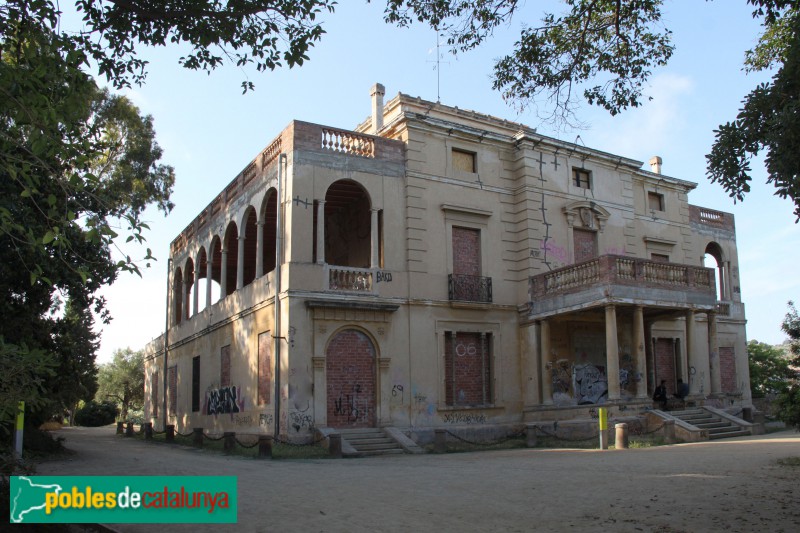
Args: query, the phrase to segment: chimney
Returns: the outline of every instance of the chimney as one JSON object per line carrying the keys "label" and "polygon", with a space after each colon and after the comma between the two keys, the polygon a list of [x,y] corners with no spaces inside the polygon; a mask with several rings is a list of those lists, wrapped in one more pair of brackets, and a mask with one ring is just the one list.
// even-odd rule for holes
{"label": "chimney", "polygon": [[383,106],[384,108],[383,98],[385,94],[385,88],[381,83],[376,83],[371,89],[370,94],[372,101],[372,123],[371,134],[377,134],[383,127]]}
{"label": "chimney", "polygon": [[651,167],[651,171],[657,174],[661,174],[662,158],[658,156],[654,156],[648,161]]}

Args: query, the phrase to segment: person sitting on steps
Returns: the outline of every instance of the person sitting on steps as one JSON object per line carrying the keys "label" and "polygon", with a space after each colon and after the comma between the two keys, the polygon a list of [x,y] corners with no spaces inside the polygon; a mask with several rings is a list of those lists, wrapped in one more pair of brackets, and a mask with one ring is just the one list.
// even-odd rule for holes
{"label": "person sitting on steps", "polygon": [[688,384],[684,383],[682,379],[679,378],[677,381],[677,389],[674,395],[676,399],[684,403],[686,398],[689,394],[689,388]]}
{"label": "person sitting on steps", "polygon": [[655,389],[653,397],[653,401],[661,402],[662,405],[662,409],[666,410],[668,397],[667,398],[666,385],[666,381],[661,379],[661,384]]}

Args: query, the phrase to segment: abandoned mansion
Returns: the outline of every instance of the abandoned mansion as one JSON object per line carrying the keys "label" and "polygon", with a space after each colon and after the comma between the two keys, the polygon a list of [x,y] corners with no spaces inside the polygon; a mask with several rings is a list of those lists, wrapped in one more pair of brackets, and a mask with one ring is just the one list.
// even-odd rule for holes
{"label": "abandoned mansion", "polygon": [[507,429],[532,422],[589,420],[599,405],[633,417],[652,409],[654,388],[664,380],[671,396],[680,380],[689,384],[689,402],[725,410],[752,405],[733,215],[689,204],[688,196],[697,184],[663,174],[661,157],[653,157],[648,164],[541,135],[525,125],[401,94],[385,101],[383,86],[372,87],[372,114],[352,131],[294,120],[248,164],[171,243],[166,332],[146,347],[146,421],[185,432],[195,428],[280,436],[308,442],[317,430],[391,427],[413,438],[434,429],[477,424]]}

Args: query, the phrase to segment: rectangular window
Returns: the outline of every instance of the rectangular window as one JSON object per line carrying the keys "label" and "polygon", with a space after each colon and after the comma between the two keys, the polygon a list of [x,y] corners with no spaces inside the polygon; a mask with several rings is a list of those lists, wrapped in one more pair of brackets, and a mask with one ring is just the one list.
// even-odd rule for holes
{"label": "rectangular window", "polygon": [[452,167],[456,170],[469,173],[476,173],[476,153],[465,151],[453,148],[452,151]]}
{"label": "rectangular window", "polygon": [[586,189],[591,189],[591,175],[590,171],[583,169],[573,168],[573,183],[575,187]]}
{"label": "rectangular window", "polygon": [[158,418],[159,385],[159,381],[158,370],[154,370],[151,377],[151,400],[152,408],[153,418]]}
{"label": "rectangular window", "polygon": [[195,356],[192,361],[192,412],[198,412],[200,409],[200,356]]}
{"label": "rectangular window", "polygon": [[258,335],[258,405],[270,404],[272,374],[272,363],[271,359],[272,339],[270,332],[265,332]]}
{"label": "rectangular window", "polygon": [[168,367],[168,407],[170,416],[175,416],[177,404],[177,366]]}
{"label": "rectangular window", "polygon": [[648,206],[649,210],[654,211],[664,211],[664,195],[659,193],[652,192],[648,192]]}
{"label": "rectangular window", "polygon": [[445,335],[445,398],[447,406],[467,406],[490,405],[493,401],[491,362],[491,353],[492,337],[491,333],[459,332],[447,331]]}
{"label": "rectangular window", "polygon": [[220,387],[229,387],[231,383],[230,374],[230,345],[226,345],[221,348],[220,355]]}

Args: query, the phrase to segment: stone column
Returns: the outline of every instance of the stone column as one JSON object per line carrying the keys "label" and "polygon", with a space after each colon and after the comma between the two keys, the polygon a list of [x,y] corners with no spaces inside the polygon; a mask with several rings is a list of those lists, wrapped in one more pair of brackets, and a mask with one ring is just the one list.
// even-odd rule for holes
{"label": "stone column", "polygon": [[324,208],[325,204],[325,200],[319,200],[317,206],[316,251],[316,263],[321,265],[325,263],[325,213]]}
{"label": "stone column", "polygon": [[521,351],[520,349],[521,366],[524,370],[521,384],[523,388],[524,404],[527,406],[540,404],[540,396],[539,377],[541,365],[539,364],[540,356],[540,345],[539,341],[540,337],[537,333],[537,324],[529,324],[522,328]]}
{"label": "stone column", "polygon": [[715,311],[707,313],[708,321],[709,359],[711,382],[711,395],[721,394],[721,377],[717,328],[717,319]]}
{"label": "stone column", "polygon": [[608,381],[608,400],[620,400],[619,365],[619,353],[617,327],[616,310],[614,304],[610,304],[605,307],[606,340],[607,362],[607,366],[606,373]]}
{"label": "stone column", "polygon": [[190,294],[190,288],[191,286],[188,282],[188,270],[185,274],[185,279],[184,283],[182,287],[183,295],[182,293],[183,303],[182,311],[183,315],[183,319],[188,319],[190,316],[191,305]]}
{"label": "stone column", "polygon": [[193,293],[193,315],[196,315],[198,313],[199,305],[199,287],[200,271],[201,267],[198,261],[195,265]]}
{"label": "stone column", "polygon": [[[687,357],[686,358],[688,367],[687,370],[687,377],[691,375],[691,373],[688,369],[693,367],[696,370],[698,366],[696,358],[697,355],[694,348],[695,311],[690,309],[685,313],[685,332],[686,344],[685,349]],[[699,394],[699,386],[697,374],[686,382],[690,385],[690,394]]]}
{"label": "stone column", "polygon": [[486,344],[486,333],[482,331],[479,335],[480,337],[481,366],[482,381],[482,401],[483,405],[487,405],[487,379],[488,375],[485,370],[486,368],[486,359],[487,355]]}
{"label": "stone column", "polygon": [[643,307],[638,305],[634,307],[633,322],[633,342],[637,368],[638,378],[636,389],[636,394],[637,398],[647,398],[648,396],[645,342],[645,335],[643,315]]}
{"label": "stone column", "polygon": [[206,296],[205,294],[206,302],[206,308],[210,308],[211,304],[212,274],[212,270],[213,254],[207,254],[207,259],[206,278],[207,282],[206,287]]}
{"label": "stone column", "polygon": [[379,242],[378,219],[378,209],[371,209],[371,255],[370,268],[379,268]]}
{"label": "stone column", "polygon": [[325,427],[327,424],[327,390],[325,380],[325,374],[326,360],[324,356],[312,356],[313,372],[313,382],[314,390],[313,401],[314,410],[313,414],[316,427]]}
{"label": "stone column", "polygon": [[387,426],[391,425],[391,419],[389,401],[391,390],[391,382],[389,374],[391,359],[382,357],[378,360],[380,373],[378,387],[379,385],[378,424],[379,427]]}
{"label": "stone column", "polygon": [[244,285],[243,281],[244,279],[244,262],[245,242],[246,238],[243,234],[238,237],[237,262],[237,277],[236,288],[237,290],[241,289]]}
{"label": "stone column", "polygon": [[256,252],[256,272],[255,274],[256,278],[263,276],[263,258],[264,254],[263,245],[263,237],[264,221],[262,220],[257,223]]}
{"label": "stone column", "polygon": [[550,322],[546,319],[540,322],[541,361],[542,389],[542,405],[553,405],[552,388],[551,359],[551,349]]}
{"label": "stone column", "polygon": [[227,259],[228,251],[225,247],[221,251],[221,265],[220,288],[220,300],[222,300],[226,297],[227,293]]}

